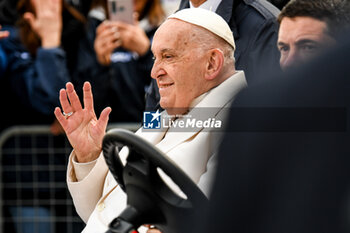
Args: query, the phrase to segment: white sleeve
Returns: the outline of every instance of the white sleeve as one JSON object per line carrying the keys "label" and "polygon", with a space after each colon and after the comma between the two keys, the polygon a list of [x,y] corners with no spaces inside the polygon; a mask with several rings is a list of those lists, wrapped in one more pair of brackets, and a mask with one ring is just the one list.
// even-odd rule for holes
{"label": "white sleeve", "polygon": [[80,164],[72,161],[75,156],[74,150],[70,155],[69,162],[67,172],[67,182],[68,188],[72,197],[77,212],[84,222],[87,222],[88,219],[102,195],[105,179],[108,172],[108,168],[104,159],[102,152],[96,161],[89,163]]}

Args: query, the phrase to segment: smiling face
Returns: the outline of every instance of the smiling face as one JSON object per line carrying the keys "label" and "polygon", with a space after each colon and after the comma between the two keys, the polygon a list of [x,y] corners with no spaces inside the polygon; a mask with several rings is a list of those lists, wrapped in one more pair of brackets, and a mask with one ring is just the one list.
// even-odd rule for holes
{"label": "smiling face", "polygon": [[195,26],[176,19],[170,19],[163,23],[155,34],[152,45],[152,50],[155,59],[151,74],[152,78],[156,79],[159,88],[159,92],[161,97],[160,102],[161,107],[167,110],[169,114],[182,114],[187,110],[194,99],[204,93],[209,89],[208,83],[205,79],[205,73],[207,62],[207,55],[196,42],[194,32],[190,32]]}
{"label": "smiling face", "polygon": [[295,18],[284,17],[281,22],[279,32],[277,45],[281,55],[280,60],[280,65],[283,70],[296,66],[308,60],[318,54],[323,50],[333,45],[335,41],[332,37],[328,35],[327,30],[327,25],[325,22],[309,17],[293,17]]}

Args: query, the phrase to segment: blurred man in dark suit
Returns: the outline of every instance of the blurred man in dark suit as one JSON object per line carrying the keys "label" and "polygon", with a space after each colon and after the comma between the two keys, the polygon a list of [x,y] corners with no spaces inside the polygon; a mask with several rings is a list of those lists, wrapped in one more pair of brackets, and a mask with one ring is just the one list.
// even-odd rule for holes
{"label": "blurred man in dark suit", "polygon": [[350,82],[350,74],[348,58],[350,54],[350,32],[336,48],[306,66],[301,65],[298,70],[286,73],[284,77],[275,77],[261,85],[252,86],[241,93],[234,104],[228,129],[219,154],[219,166],[211,196],[210,205],[205,214],[201,214],[193,232],[286,233],[316,233],[324,232],[341,233],[350,231],[349,205],[350,201],[350,136],[349,132]]}

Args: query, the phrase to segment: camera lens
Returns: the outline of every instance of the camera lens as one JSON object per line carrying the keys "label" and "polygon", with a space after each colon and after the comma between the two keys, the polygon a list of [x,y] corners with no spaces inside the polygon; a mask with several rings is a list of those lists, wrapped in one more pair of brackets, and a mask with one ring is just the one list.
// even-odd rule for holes
{"label": "camera lens", "polygon": [[111,1],[112,5],[112,12],[116,13],[117,11],[117,3],[113,1],[112,3]]}

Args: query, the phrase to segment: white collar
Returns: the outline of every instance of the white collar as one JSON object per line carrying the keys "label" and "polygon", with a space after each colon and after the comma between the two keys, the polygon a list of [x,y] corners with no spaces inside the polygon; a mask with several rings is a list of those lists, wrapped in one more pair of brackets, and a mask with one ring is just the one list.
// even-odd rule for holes
{"label": "white collar", "polygon": [[[241,90],[247,86],[247,84],[245,76],[244,71],[239,70],[235,70],[237,71],[230,77],[217,86],[204,93],[197,97],[192,101],[190,105],[190,109],[203,105],[202,100],[207,99],[205,102],[205,106],[216,107],[221,107],[223,102],[224,103],[225,103],[229,101],[232,97],[236,96],[239,92]],[[213,100],[208,102],[208,99],[212,99]]]}
{"label": "white collar", "polygon": [[200,96],[198,97],[202,99],[200,101],[196,103],[195,107],[192,109],[203,107],[208,107],[215,108],[222,107],[222,104],[225,104],[238,94],[241,90],[247,86],[247,84],[244,72],[239,70],[236,70],[235,74],[234,74],[230,77],[217,86],[208,91],[204,97]]}
{"label": "white collar", "polygon": [[[198,7],[200,8],[212,11],[212,12],[216,12],[217,9],[222,0],[207,0]],[[194,8],[194,7],[191,1],[189,1],[190,5],[190,8]]]}

